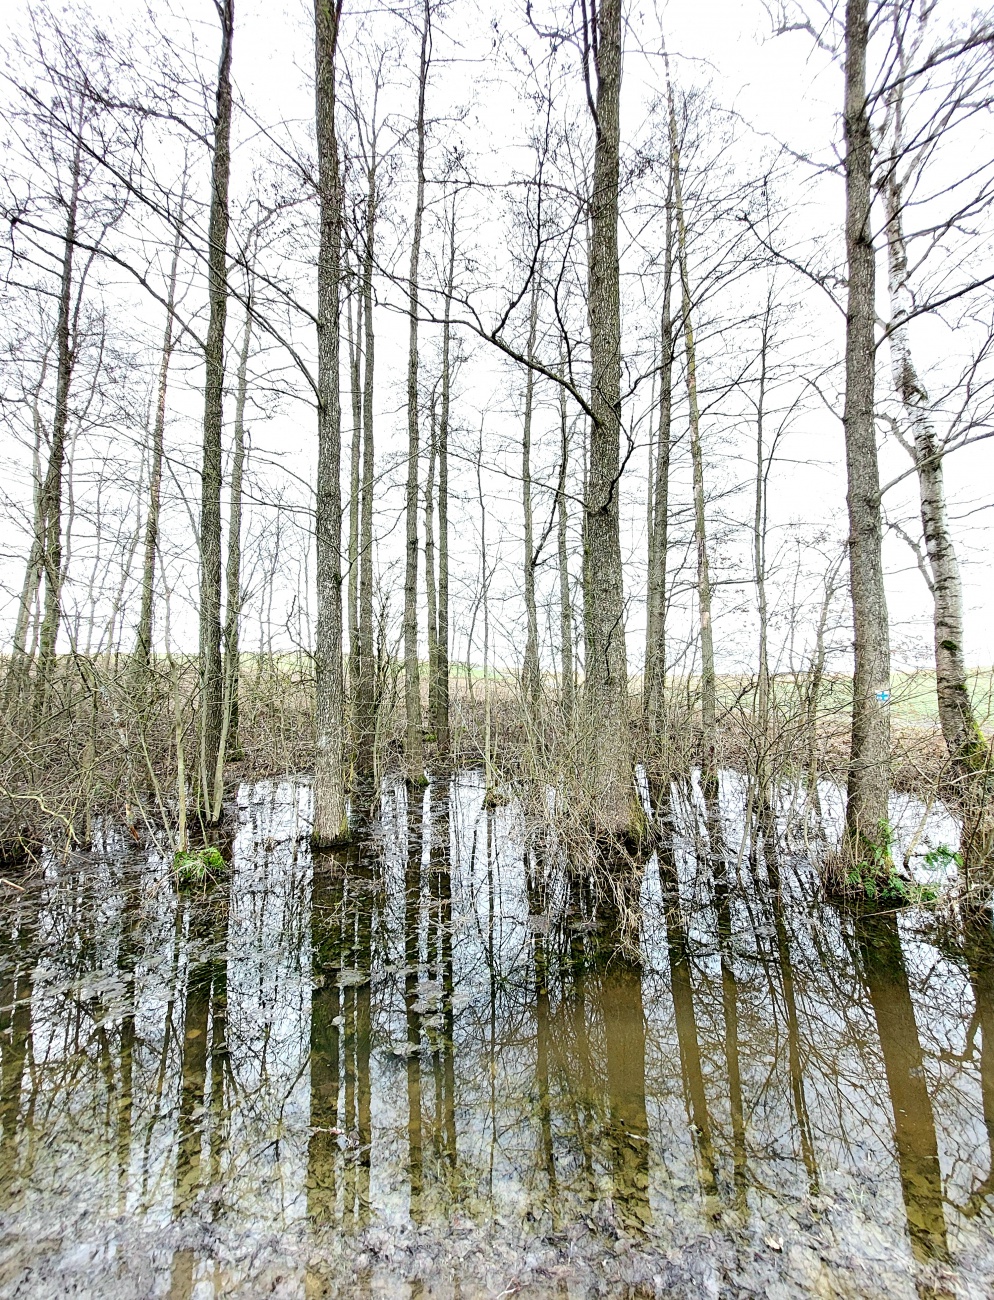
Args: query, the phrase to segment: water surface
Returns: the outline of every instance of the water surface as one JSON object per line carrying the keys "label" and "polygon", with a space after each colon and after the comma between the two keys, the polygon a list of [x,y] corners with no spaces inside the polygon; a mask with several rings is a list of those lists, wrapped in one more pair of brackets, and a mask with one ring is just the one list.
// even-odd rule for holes
{"label": "water surface", "polygon": [[481,778],[472,771],[413,795],[387,780],[376,815],[353,850],[313,860],[307,847],[309,788],[293,780],[243,786],[227,880],[178,893],[165,857],[108,828],[91,853],[49,858],[38,877],[0,886],[0,1286],[4,1296],[559,1297],[974,1297],[992,1294],[994,1261],[994,929],[905,911],[853,916],[820,900],[805,835],[783,825],[745,836],[740,798],[727,781],[720,809],[675,786],[662,809],[668,834],[631,881],[606,894],[513,804],[485,810]]}

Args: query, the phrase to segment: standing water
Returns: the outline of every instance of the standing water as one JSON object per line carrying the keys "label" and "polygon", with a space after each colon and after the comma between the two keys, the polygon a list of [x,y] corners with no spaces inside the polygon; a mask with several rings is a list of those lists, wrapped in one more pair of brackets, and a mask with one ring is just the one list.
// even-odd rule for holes
{"label": "standing water", "polygon": [[664,841],[633,879],[606,892],[542,847],[517,804],[486,808],[481,777],[466,773],[409,797],[403,784],[385,783],[377,818],[350,851],[313,859],[307,847],[309,790],[303,781],[244,785],[227,876],[178,891],[168,861],[108,832],[91,854],[49,859],[37,877],[0,886],[0,1291],[4,1296],[557,1297],[975,1297],[991,1294],[994,1266],[994,933],[988,921],[944,922],[910,909],[851,915],[822,901],[803,841],[792,833],[745,838],[740,817],[697,814],[691,793],[671,792]]}

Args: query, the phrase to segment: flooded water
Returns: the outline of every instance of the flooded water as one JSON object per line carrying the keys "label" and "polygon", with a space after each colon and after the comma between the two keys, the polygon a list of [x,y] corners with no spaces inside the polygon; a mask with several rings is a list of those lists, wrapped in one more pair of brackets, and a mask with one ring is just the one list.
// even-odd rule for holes
{"label": "flooded water", "polygon": [[733,787],[709,818],[686,790],[671,792],[665,841],[632,882],[606,895],[546,846],[515,804],[485,810],[481,777],[471,772],[412,796],[388,781],[369,831],[350,852],[313,860],[307,847],[309,789],[292,781],[243,786],[227,879],[178,893],[167,860],[111,832],[93,853],[49,861],[39,878],[0,885],[0,1291],[4,1296],[557,1297],[975,1297],[993,1294],[994,1248],[994,929],[979,920],[964,927],[910,910],[853,917],[821,900],[800,829],[746,839]]}

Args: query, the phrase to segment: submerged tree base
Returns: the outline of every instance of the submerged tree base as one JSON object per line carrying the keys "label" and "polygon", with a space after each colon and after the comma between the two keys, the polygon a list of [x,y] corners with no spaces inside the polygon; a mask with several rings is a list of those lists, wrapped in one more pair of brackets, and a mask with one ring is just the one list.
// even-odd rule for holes
{"label": "submerged tree base", "polygon": [[312,834],[309,838],[311,850],[316,853],[334,852],[348,848],[353,842],[354,837],[351,831],[347,830],[336,836]]}

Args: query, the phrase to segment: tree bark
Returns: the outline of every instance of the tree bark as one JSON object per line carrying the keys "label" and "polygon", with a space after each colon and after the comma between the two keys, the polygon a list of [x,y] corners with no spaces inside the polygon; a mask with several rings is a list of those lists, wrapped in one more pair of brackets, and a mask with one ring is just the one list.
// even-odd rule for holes
{"label": "tree bark", "polygon": [[855,658],[851,744],[846,821],[847,852],[851,859],[879,874],[889,869],[888,797],[890,784],[889,633],[882,564],[880,487],[874,421],[875,327],[875,261],[871,227],[872,138],[866,90],[866,53],[869,33],[868,0],[846,0],[845,113],[846,237],[848,272],[846,351],[846,385],[844,419],[848,488],[849,546]]}
{"label": "tree bark", "polygon": [[239,733],[239,679],[240,657],[239,626],[242,606],[241,551],[243,478],[246,453],[245,413],[247,398],[247,372],[252,332],[252,291],[250,286],[247,292],[246,317],[237,373],[236,399],[234,419],[227,557],[225,578],[226,598],[224,633],[224,726],[222,734],[222,753],[233,758],[242,757]]}
{"label": "tree bark", "polygon": [[[556,510],[557,516],[557,552],[560,608],[560,638],[561,702],[564,716],[568,725],[572,727],[575,701],[574,630],[569,570],[568,537],[568,513],[566,484],[569,462],[569,435],[565,386],[560,383],[559,392],[560,416],[560,466],[557,488]],[[561,373],[565,375],[565,357],[562,356],[560,366]]]}
{"label": "tree bark", "polygon": [[[481,420],[476,466],[477,499],[480,511],[480,539],[481,563],[480,602],[482,606],[483,636],[484,723],[485,803],[488,807],[494,803],[497,779],[493,747],[493,716],[490,674],[490,634],[489,591],[494,566],[488,566],[487,525],[486,497],[482,485],[483,435],[483,424]],[[471,665],[469,661],[471,655],[472,641],[470,636],[467,649],[467,676],[471,679]]]}
{"label": "tree bark", "polygon": [[767,753],[769,734],[770,682],[768,645],[768,604],[766,584],[766,540],[767,522],[765,430],[764,426],[767,382],[768,352],[773,306],[773,287],[771,282],[761,328],[760,373],[756,409],[756,444],[753,543],[753,556],[759,626],[758,651],[758,676],[756,696],[756,774],[762,807],[767,803]]}
{"label": "tree bark", "polygon": [[43,483],[41,469],[41,449],[44,437],[40,401],[40,397],[46,381],[49,361],[47,351],[42,363],[32,406],[34,437],[32,457],[33,486],[33,533],[18,606],[12,643],[12,653],[4,686],[4,708],[9,711],[19,708],[24,699],[29,680],[33,652],[29,654],[28,639],[29,629],[36,614],[38,595],[41,580],[44,543],[44,520],[42,510]]}
{"label": "tree bark", "polygon": [[349,832],[345,794],[345,710],[342,641],[342,550],[340,340],[339,320],[341,277],[342,192],[336,125],[336,52],[343,0],[315,0],[315,104],[320,224],[317,295],[318,299],[318,464],[316,494],[316,578],[318,602],[315,653],[316,691],[316,745],[312,845],[320,850],[347,841]]}
{"label": "tree bark", "polygon": [[914,365],[907,322],[913,306],[903,225],[904,185],[898,170],[903,148],[901,78],[889,104],[894,120],[894,163],[885,185],[888,279],[891,319],[888,331],[891,356],[893,382],[913,438],[912,450],[919,484],[921,517],[933,597],[934,647],[939,718],[947,750],[960,776],[968,779],[988,766],[988,748],[976,719],[969,694],[962,646],[963,628],[962,591],[958,559],[949,526],[944,485],[943,456],[931,416],[929,395]]}
{"label": "tree bark", "polygon": [[590,230],[588,250],[588,309],[591,361],[591,419],[589,425],[589,466],[585,497],[584,560],[585,693],[591,750],[590,772],[595,831],[613,837],[639,830],[638,805],[634,797],[629,713],[619,518],[621,403],[621,340],[618,217],[621,73],[621,0],[604,0],[584,28],[584,50],[589,48],[596,75],[594,175],[590,203]]}
{"label": "tree bark", "polygon": [[346,303],[346,318],[348,325],[349,368],[352,412],[352,430],[350,460],[347,604],[348,658],[349,693],[354,723],[357,723],[360,653],[358,622],[358,603],[360,528],[360,494],[362,415],[362,332],[363,298],[360,290],[356,295],[356,309],[354,326],[350,304]]}
{"label": "tree bark", "polygon": [[659,411],[654,475],[650,481],[652,504],[648,562],[647,619],[643,709],[652,752],[660,754],[665,730],[665,630],[668,535],[668,500],[672,410],[672,382],[675,346],[671,306],[673,254],[673,221],[672,206],[673,172],[671,161],[667,205],[661,337]]}
{"label": "tree bark", "polygon": [[696,562],[702,662],[701,681],[702,731],[701,767],[702,783],[714,790],[717,782],[716,681],[713,640],[711,586],[706,527],[705,499],[696,366],[696,354],[687,250],[687,232],[682,192],[679,145],[674,97],[667,72],[667,89],[669,105],[669,127],[677,236],[677,246],[682,302],[681,312],[686,356],[690,435],[693,481]]}
{"label": "tree bark", "polygon": [[166,316],[159,370],[153,426],[149,480],[149,500],[144,532],[141,601],[134,653],[135,679],[140,692],[146,689],[150,664],[153,626],[155,573],[158,544],[168,373],[174,347],[174,313],[185,196],[185,184],[181,195],[167,287]]}
{"label": "tree bark", "polygon": [[807,775],[809,790],[817,805],[818,764],[818,723],[822,687],[824,681],[827,656],[826,634],[831,606],[836,592],[839,573],[845,556],[840,552],[836,560],[827,571],[824,581],[824,592],[815,629],[815,642],[806,686],[805,699],[807,754]]}
{"label": "tree bark", "polygon": [[226,249],[229,221],[230,137],[232,109],[231,68],[235,0],[214,0],[221,23],[221,47],[216,94],[212,171],[212,188],[208,236],[208,284],[209,318],[205,349],[206,372],[203,428],[202,487],[200,521],[200,600],[199,625],[200,683],[200,725],[199,812],[206,825],[216,825],[220,818],[223,783],[221,748],[224,709],[223,690],[221,605],[221,513],[224,352],[227,299]]}
{"label": "tree bark", "polygon": [[405,758],[408,778],[420,782],[424,777],[417,604],[418,591],[419,421],[418,383],[418,318],[419,300],[418,285],[425,186],[425,99],[428,70],[431,14],[429,0],[425,0],[419,66],[417,119],[416,188],[409,277],[409,345],[407,387],[408,442],[408,467],[406,501],[406,551],[403,628],[406,730],[405,737]]}
{"label": "tree bark", "polygon": [[433,392],[429,423],[430,429],[429,456],[425,484],[424,516],[425,526],[426,630],[427,634],[428,664],[429,720],[432,715],[433,684],[437,673],[437,593],[435,559],[435,494],[438,436],[438,424],[435,394]]}
{"label": "tree bark", "polygon": [[[526,639],[523,664],[523,682],[526,705],[535,715],[539,706],[541,691],[538,639],[538,623],[535,588],[535,579],[537,556],[535,548],[531,472],[531,449],[535,377],[534,370],[528,367],[526,377],[522,446],[522,498],[524,529],[523,579],[526,614]],[[534,361],[538,316],[539,271],[533,280],[530,302],[527,354],[529,362]]]}
{"label": "tree bark", "polygon": [[455,254],[455,199],[453,195],[450,223],[449,254],[442,340],[442,366],[438,442],[438,566],[436,664],[431,686],[430,709],[440,755],[447,753],[450,746],[449,699],[449,622],[448,447],[450,416],[451,376],[451,300],[454,282]]}
{"label": "tree bark", "polygon": [[373,499],[375,481],[374,430],[374,364],[373,291],[372,287],[377,196],[377,160],[374,141],[367,170],[367,190],[362,270],[363,324],[364,333],[362,410],[363,428],[358,600],[359,658],[357,718],[357,767],[360,774],[370,776],[375,768],[376,663],[373,627]]}
{"label": "tree bark", "polygon": [[82,123],[78,127],[71,169],[71,188],[67,211],[57,312],[56,339],[57,364],[55,405],[48,465],[41,493],[40,512],[42,548],[41,571],[44,584],[43,609],[39,635],[38,664],[34,699],[36,721],[40,722],[47,713],[51,680],[55,664],[56,644],[61,616],[61,592],[63,575],[62,520],[63,471],[65,465],[69,394],[76,353],[71,338],[71,314],[74,252],[79,202],[82,144]]}

